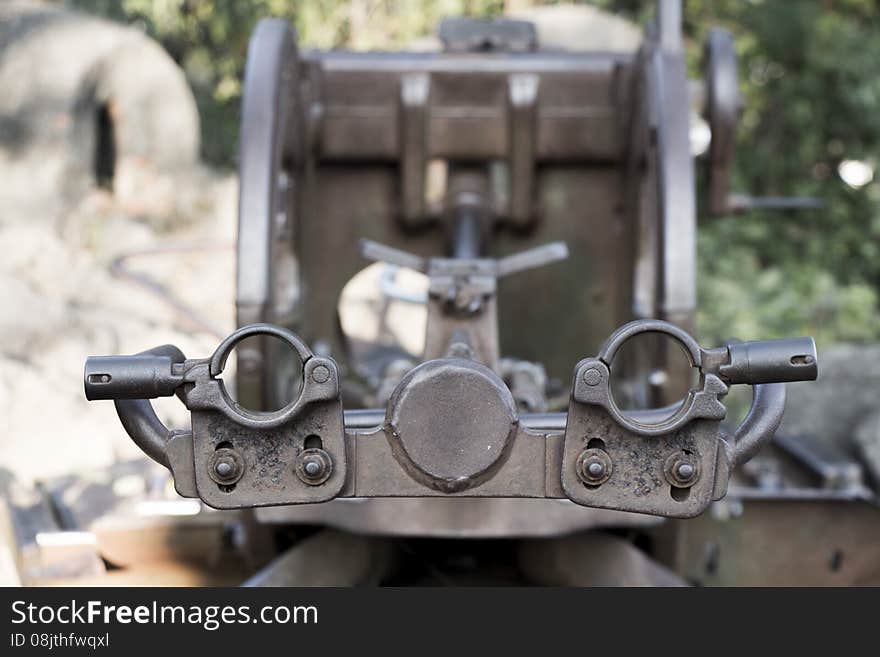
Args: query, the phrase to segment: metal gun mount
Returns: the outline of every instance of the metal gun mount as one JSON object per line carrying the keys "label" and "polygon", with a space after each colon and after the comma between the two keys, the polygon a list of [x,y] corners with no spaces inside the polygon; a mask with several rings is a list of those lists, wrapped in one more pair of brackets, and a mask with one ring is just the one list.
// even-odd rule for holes
{"label": "metal gun mount", "polygon": [[[770,440],[783,415],[786,382],[817,378],[816,352],[812,338],[745,343],[703,350],[687,331],[694,327],[696,206],[688,130],[691,102],[681,35],[679,2],[657,2],[656,20],[637,53],[539,51],[527,23],[447,22],[440,30],[446,49],[438,53],[299,53],[291,27],[278,19],[260,22],[249,47],[242,120],[236,330],[206,359],[191,360],[169,345],[131,356],[89,357],[84,372],[88,399],[113,399],[125,430],[148,455],[171,470],[178,492],[219,508],[307,504],[345,498],[566,498],[580,505],[672,517],[693,517],[725,494],[730,473]],[[427,320],[422,357],[398,350],[365,376],[346,336],[340,334],[336,303],[358,269],[357,243],[361,256],[428,275]],[[739,99],[730,37],[717,31],[709,44],[704,107],[712,130],[711,195],[715,212],[726,211]],[[675,404],[672,385],[644,386],[654,410],[626,411],[612,392],[611,375],[663,371],[669,384],[686,384],[696,369],[699,381]],[[653,348],[636,364],[617,357],[624,342],[641,333],[663,333],[681,345],[691,365],[671,366],[666,348]],[[725,434],[722,398],[735,383],[755,386],[751,411],[737,430]],[[566,412],[550,413],[548,377],[563,378],[585,345],[596,346],[612,332],[597,356],[576,363]],[[177,394],[191,412],[191,429],[172,432],[159,421],[148,399]],[[289,346],[296,358],[262,338],[238,349],[235,402],[220,377],[235,345],[253,336],[274,336]],[[551,274],[510,275],[567,258],[570,246],[573,256]],[[345,387],[360,375],[370,380],[359,392]],[[464,535],[446,519],[440,523],[447,535]],[[406,529],[367,522],[373,532]],[[502,348],[529,360],[501,359]],[[322,347],[314,352],[299,335]]]}
{"label": "metal gun mount", "polygon": [[[512,391],[487,363],[476,360],[472,338],[491,304],[496,275],[561,254],[556,246],[514,259],[490,260],[408,261],[431,272],[431,290],[439,290],[442,280],[454,288],[472,276],[485,277],[485,285],[464,295],[435,294],[442,314],[445,328],[452,326],[446,353],[415,366],[400,379],[385,409],[344,410],[340,394],[340,375],[333,359],[316,355],[294,332],[270,324],[255,324],[239,329],[226,338],[209,358],[188,359],[175,347],[168,345],[130,356],[89,357],[85,366],[85,390],[88,400],[113,399],[123,427],[146,454],[172,471],[178,493],[221,509],[325,502],[338,497],[484,497],[567,498],[581,505],[673,517],[693,517],[725,494],[731,470],[749,459],[772,436],[784,413],[784,382],[816,379],[816,348],[811,338],[740,343],[716,349],[702,349],[688,333],[662,320],[634,320],[612,334],[596,357],[583,359],[575,366],[567,413],[519,413]],[[627,413],[617,406],[610,384],[616,354],[627,340],[641,333],[664,333],[678,342],[699,374],[699,385],[672,407]],[[302,385],[297,399],[276,412],[254,412],[234,402],[220,377],[232,349],[247,337],[271,335],[287,343],[302,361]],[[754,386],[752,410],[732,436],[720,427],[726,411],[720,400],[735,383]],[[177,394],[192,414],[190,431],[169,430],[159,421],[148,399]],[[366,252],[399,261],[405,255],[367,244]]]}

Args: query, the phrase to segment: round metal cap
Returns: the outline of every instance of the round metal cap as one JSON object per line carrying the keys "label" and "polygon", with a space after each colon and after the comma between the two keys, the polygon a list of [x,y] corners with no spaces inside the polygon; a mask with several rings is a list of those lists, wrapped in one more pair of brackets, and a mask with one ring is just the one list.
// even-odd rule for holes
{"label": "round metal cap", "polygon": [[501,458],[514,435],[518,420],[512,395],[501,379],[490,369],[478,363],[462,359],[438,359],[420,365],[407,374],[398,386],[389,403],[386,418],[386,430],[396,457],[416,479],[433,487],[450,492],[466,489],[480,482],[480,475],[490,470]]}

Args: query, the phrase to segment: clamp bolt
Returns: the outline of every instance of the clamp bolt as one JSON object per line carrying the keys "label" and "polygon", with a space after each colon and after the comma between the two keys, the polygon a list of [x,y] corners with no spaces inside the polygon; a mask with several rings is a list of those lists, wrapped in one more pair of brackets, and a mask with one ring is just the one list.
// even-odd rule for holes
{"label": "clamp bolt", "polygon": [[244,472],[244,463],[243,459],[239,453],[233,449],[229,448],[222,448],[215,451],[209,463],[208,474],[214,482],[220,485],[231,485],[240,480]]}
{"label": "clamp bolt", "polygon": [[309,448],[304,450],[297,456],[295,464],[295,471],[299,479],[305,483],[314,486],[322,484],[331,476],[333,468],[332,460],[329,454],[324,450],[320,448]]}
{"label": "clamp bolt", "polygon": [[700,475],[699,462],[692,456],[683,452],[677,452],[669,456],[666,461],[664,468],[665,477],[671,485],[680,488],[686,488],[694,485],[698,480]]}
{"label": "clamp bolt", "polygon": [[582,377],[585,384],[589,386],[596,386],[601,382],[602,378],[602,374],[598,369],[594,368],[589,368],[583,372]]}
{"label": "clamp bolt", "polygon": [[610,478],[613,468],[610,457],[604,450],[595,448],[590,448],[584,450],[579,456],[577,462],[576,473],[583,483],[592,486],[598,486],[604,483]]}
{"label": "clamp bolt", "polygon": [[330,376],[330,372],[329,368],[324,365],[317,365],[312,371],[311,375],[313,380],[317,383],[324,383],[329,380]]}

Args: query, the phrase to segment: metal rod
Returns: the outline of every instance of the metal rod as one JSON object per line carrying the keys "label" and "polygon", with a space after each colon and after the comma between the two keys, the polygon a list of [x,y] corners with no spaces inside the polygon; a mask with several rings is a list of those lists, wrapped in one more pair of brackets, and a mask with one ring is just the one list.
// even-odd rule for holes
{"label": "metal rod", "polygon": [[[114,401],[117,413],[123,427],[135,444],[148,456],[161,465],[170,468],[170,464],[165,450],[166,444],[171,436],[171,432],[161,421],[156,414],[149,400],[143,399],[119,399]],[[175,362],[185,362],[185,356],[178,348],[171,345],[165,345],[140,353],[163,356],[169,356]]]}
{"label": "metal rod", "polygon": [[784,413],[786,392],[784,383],[756,384],[753,389],[753,399],[751,409],[734,434],[735,444],[733,467],[738,467],[750,460],[773,436],[780,424]]}
{"label": "metal rod", "polygon": [[452,257],[460,259],[475,259],[480,257],[482,249],[480,211],[478,205],[462,204],[456,208],[454,220],[454,231],[452,249]]}
{"label": "metal rod", "polygon": [[[540,431],[564,431],[567,423],[567,413],[560,412],[556,413],[536,413],[524,414],[519,417],[520,424],[525,428]],[[344,415],[344,422],[346,430],[368,429],[383,426],[385,421],[385,411],[381,409],[360,409],[356,410],[345,410]],[[656,423],[666,419],[681,407],[681,401],[669,406],[651,409],[625,411],[626,415],[643,423]]]}
{"label": "metal rod", "polygon": [[149,457],[166,468],[171,468],[165,448],[171,434],[158,417],[155,412],[149,400],[139,399],[119,399],[114,402],[117,413],[123,428],[135,444]]}

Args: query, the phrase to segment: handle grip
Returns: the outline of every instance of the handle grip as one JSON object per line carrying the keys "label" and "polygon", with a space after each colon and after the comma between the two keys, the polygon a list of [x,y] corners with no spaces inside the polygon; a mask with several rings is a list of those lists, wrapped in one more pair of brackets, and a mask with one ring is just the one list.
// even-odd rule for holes
{"label": "handle grip", "polygon": [[160,421],[148,399],[163,396],[171,396],[182,381],[182,376],[174,375],[173,364],[185,362],[186,358],[182,351],[173,345],[165,345],[131,356],[115,356],[89,357],[85,363],[84,378],[85,393],[88,400],[114,399],[117,413],[123,427],[133,441],[148,456],[165,467],[171,468],[165,447],[173,433]]}
{"label": "handle grip", "polygon": [[731,466],[735,468],[741,466],[757,454],[761,447],[770,441],[781,423],[785,408],[786,396],[785,385],[781,383],[771,383],[767,384],[758,384],[753,387],[753,398],[751,407],[746,417],[734,432],[734,448]]}
{"label": "handle grip", "polygon": [[140,354],[127,356],[92,356],[86,360],[84,374],[84,384],[86,399],[91,400],[148,399],[173,395],[176,389],[182,382],[182,375],[174,375],[173,366],[174,362],[171,356],[145,352]]}
{"label": "handle grip", "polygon": [[750,384],[779,383],[815,380],[818,376],[817,355],[815,343],[812,337],[794,338],[736,343],[728,346],[729,362],[720,366],[718,372],[721,378],[728,384]]}

